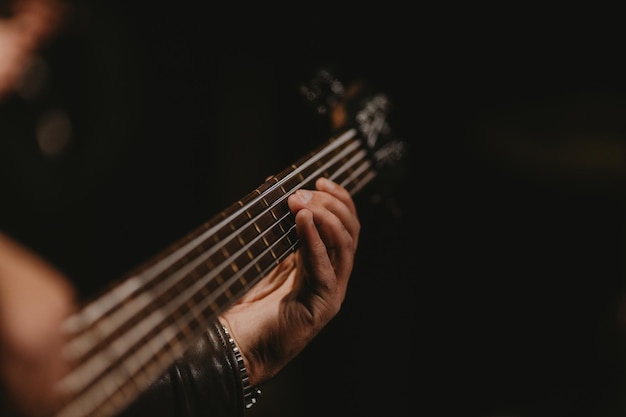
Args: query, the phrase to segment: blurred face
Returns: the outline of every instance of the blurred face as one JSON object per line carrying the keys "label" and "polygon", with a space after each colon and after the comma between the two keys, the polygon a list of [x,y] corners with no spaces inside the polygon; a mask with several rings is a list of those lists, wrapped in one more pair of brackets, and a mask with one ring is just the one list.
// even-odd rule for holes
{"label": "blurred face", "polygon": [[67,11],[67,4],[59,0],[14,0],[6,9],[5,15],[0,18],[0,99],[19,87],[22,73],[36,52],[48,38],[52,36],[61,23]]}

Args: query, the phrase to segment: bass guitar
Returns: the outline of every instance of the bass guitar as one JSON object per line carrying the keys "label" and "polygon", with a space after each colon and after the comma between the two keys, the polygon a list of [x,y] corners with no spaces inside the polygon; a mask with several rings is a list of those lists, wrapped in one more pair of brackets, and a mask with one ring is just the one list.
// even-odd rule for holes
{"label": "bass guitar", "polygon": [[[300,188],[311,188],[318,177],[326,177],[340,184],[354,195],[368,185],[386,168],[394,165],[404,154],[405,143],[392,138],[387,119],[391,102],[385,94],[359,94],[353,99],[355,112],[345,111],[336,117],[346,121],[327,141],[194,230],[89,301],[64,323],[63,330],[68,337],[65,353],[69,362],[76,364],[60,382],[60,388],[68,399],[58,411],[55,417],[109,417],[114,415],[139,395],[201,337],[207,326],[298,247],[294,218],[288,208],[287,197]],[[327,70],[322,70],[302,89],[306,97],[321,113],[329,112],[348,96],[342,85]]]}

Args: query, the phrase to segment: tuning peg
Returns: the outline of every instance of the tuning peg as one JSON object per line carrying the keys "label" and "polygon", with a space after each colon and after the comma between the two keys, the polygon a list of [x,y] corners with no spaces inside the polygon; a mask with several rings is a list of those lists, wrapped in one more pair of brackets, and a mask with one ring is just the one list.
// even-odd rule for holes
{"label": "tuning peg", "polygon": [[331,70],[325,67],[322,67],[314,71],[313,75],[308,81],[301,84],[299,90],[308,103],[312,105],[317,113],[323,115],[327,114],[330,110],[343,96],[345,92],[344,84],[337,78]]}

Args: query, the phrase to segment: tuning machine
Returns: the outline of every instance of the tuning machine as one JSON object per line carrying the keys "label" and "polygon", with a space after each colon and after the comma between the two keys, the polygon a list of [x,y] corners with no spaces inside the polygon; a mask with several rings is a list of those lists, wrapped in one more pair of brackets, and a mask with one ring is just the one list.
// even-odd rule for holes
{"label": "tuning machine", "polygon": [[299,88],[300,92],[308,103],[313,106],[316,112],[321,115],[325,115],[329,113],[333,106],[339,102],[343,97],[345,93],[345,86],[337,77],[330,68],[322,67],[314,71],[313,75],[308,81],[301,84]]}

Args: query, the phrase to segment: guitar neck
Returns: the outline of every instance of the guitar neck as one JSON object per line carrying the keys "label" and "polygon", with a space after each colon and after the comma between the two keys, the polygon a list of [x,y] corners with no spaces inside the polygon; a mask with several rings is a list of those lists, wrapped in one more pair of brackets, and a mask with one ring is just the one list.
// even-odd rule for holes
{"label": "guitar neck", "polygon": [[295,230],[295,223],[287,204],[287,197],[299,188],[311,188],[318,177],[330,178],[355,194],[376,176],[375,165],[356,129],[348,129],[334,136],[326,143],[274,177],[126,276],[90,302],[64,323],[63,329],[69,339],[65,351],[68,361],[77,364],[60,383],[60,390],[69,399],[55,416],[61,417],[112,416],[144,390],[202,335],[207,326],[264,276],[298,247],[299,242]]}

